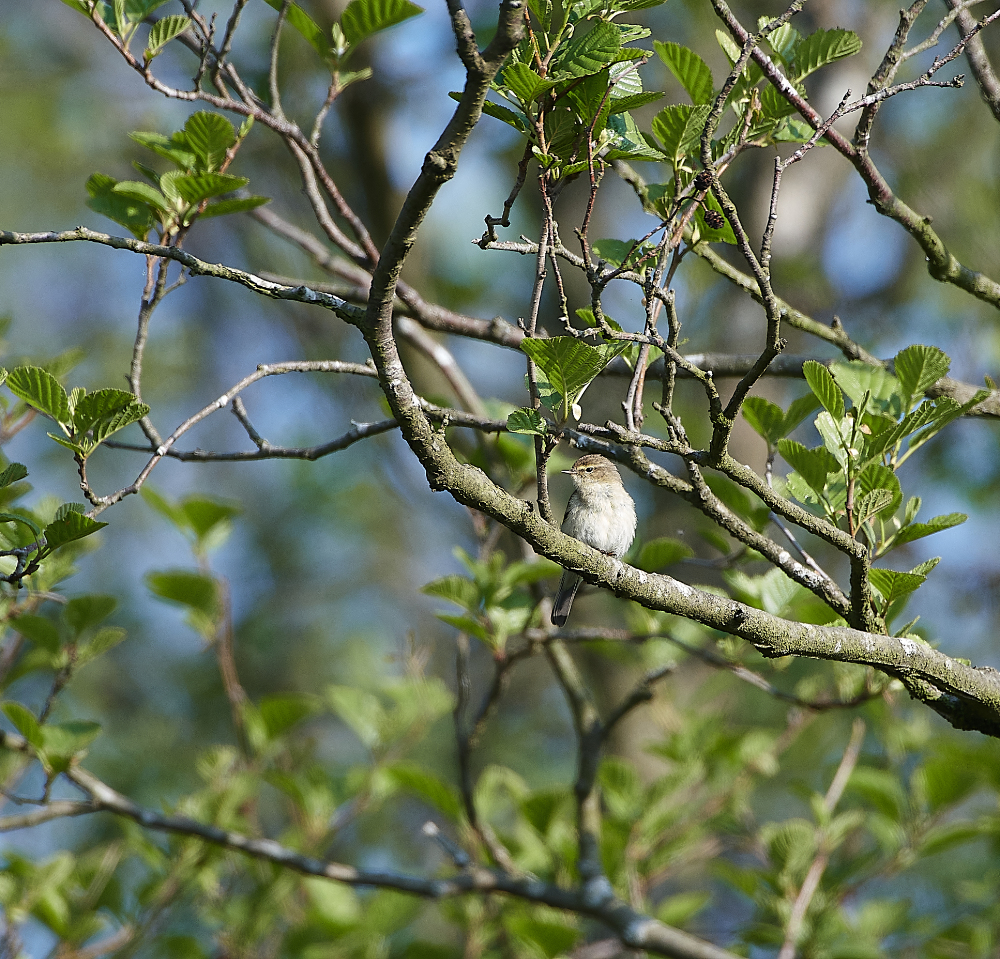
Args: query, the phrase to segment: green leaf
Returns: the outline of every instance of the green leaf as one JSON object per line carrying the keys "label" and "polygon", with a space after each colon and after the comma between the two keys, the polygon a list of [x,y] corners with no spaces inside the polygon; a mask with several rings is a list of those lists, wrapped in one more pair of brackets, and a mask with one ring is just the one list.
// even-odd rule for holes
{"label": "green leaf", "polygon": [[39,367],[27,366],[14,368],[7,377],[7,386],[15,395],[65,427],[72,422],[66,391],[54,376]]}
{"label": "green leaf", "polygon": [[694,104],[707,104],[711,102],[713,93],[713,79],[710,69],[700,56],[689,49],[673,42],[654,41],[653,45],[656,52],[687,92]]}
{"label": "green leaf", "polygon": [[801,36],[797,30],[789,24],[785,23],[770,34],[767,38],[768,43],[783,63],[787,64],[792,58],[795,46],[801,41]]}
{"label": "green leaf", "polygon": [[537,410],[530,408],[520,408],[510,413],[507,418],[507,428],[510,432],[532,434],[545,435],[547,430],[545,421]]}
{"label": "green leaf", "polygon": [[823,406],[834,418],[839,419],[844,416],[845,410],[843,395],[841,390],[830,371],[823,365],[813,360],[808,360],[803,365],[803,373],[808,385]]}
{"label": "green leaf", "polygon": [[66,604],[63,610],[62,617],[73,633],[77,635],[94,626],[109,616],[117,608],[117,599],[111,595],[89,594],[70,599]]}
{"label": "green leaf", "polygon": [[193,533],[198,543],[203,543],[207,540],[217,538],[221,527],[228,526],[230,521],[241,513],[241,508],[235,504],[223,502],[203,496],[192,495],[184,498],[179,505],[184,517],[185,524]]}
{"label": "green leaf", "polygon": [[678,894],[669,897],[659,904],[656,911],[656,919],[670,926],[682,926],[705,907],[711,901],[712,895],[709,891],[697,892],[692,891]]}
{"label": "green leaf", "polygon": [[505,68],[503,74],[503,83],[526,108],[540,95],[555,86],[557,81],[541,77],[526,64],[517,62],[511,62]]}
{"label": "green leaf", "polygon": [[94,425],[94,437],[95,445],[129,425],[142,419],[149,411],[149,407],[143,403],[133,402],[125,409],[106,419]]}
{"label": "green leaf", "polygon": [[207,111],[199,111],[189,117],[184,126],[184,132],[187,144],[200,161],[198,168],[206,172],[216,171],[225,162],[228,151],[237,140],[233,125],[226,117]]}
{"label": "green leaf", "polygon": [[399,762],[386,767],[385,771],[393,782],[402,790],[416,796],[445,815],[452,821],[456,821],[461,817],[462,805],[455,789],[414,763]]}
{"label": "green leaf", "polygon": [[797,441],[781,438],[776,445],[781,455],[800,475],[817,494],[823,495],[827,486],[827,478],[830,473],[839,473],[840,463],[830,450],[824,447],[809,449]]}
{"label": "green leaf", "polygon": [[679,104],[665,107],[652,121],[652,133],[663,145],[665,155],[675,165],[698,144],[711,108],[705,104],[694,105]]}
{"label": "green leaf", "polygon": [[145,53],[145,59],[150,60],[158,55],[166,44],[184,32],[190,25],[192,21],[188,17],[181,15],[170,15],[162,18],[151,27],[148,38]]}
{"label": "green leaf", "polygon": [[922,394],[942,377],[946,376],[950,368],[950,358],[942,351],[933,346],[913,345],[897,353],[894,362],[895,373],[903,389],[909,397],[916,397]]}
{"label": "green leaf", "polygon": [[[523,134],[528,134],[530,130],[530,124],[526,117],[519,111],[512,110],[488,100],[482,103],[483,113],[494,118],[502,121]],[[454,99],[459,99],[459,95],[453,93],[449,95]]]}
{"label": "green leaf", "polygon": [[467,577],[456,574],[451,574],[424,585],[421,589],[424,594],[440,597],[470,612],[475,612],[480,608],[482,601],[481,591],[475,582]]}
{"label": "green leaf", "polygon": [[669,537],[662,537],[647,541],[643,544],[635,563],[639,568],[649,572],[654,572],[694,555],[694,551],[686,544],[676,539]]}
{"label": "green leaf", "polygon": [[617,97],[612,94],[610,106],[610,114],[614,115],[635,109],[663,98],[664,93],[655,91],[645,91],[640,93]]}
{"label": "green leaf", "polygon": [[788,435],[811,413],[821,405],[815,394],[810,393],[793,401],[785,414],[784,433]]}
{"label": "green leaf", "polygon": [[181,198],[192,205],[209,198],[232,192],[244,186],[249,182],[248,178],[218,173],[200,173],[198,174],[182,174],[172,179],[172,185]]}
{"label": "green leaf", "polygon": [[194,170],[197,164],[197,156],[187,147],[186,140],[183,134],[176,134],[171,138],[155,132],[133,131],[128,135],[133,141],[175,164],[181,170]]}
{"label": "green leaf", "polygon": [[587,33],[575,35],[557,58],[554,69],[560,73],[575,77],[589,76],[599,72],[615,60],[621,45],[621,34],[614,24],[602,21]]}
{"label": "green leaf", "polygon": [[892,542],[893,547],[907,543],[964,523],[969,517],[964,513],[951,513],[935,517],[925,523],[911,523],[897,533]]}
{"label": "green leaf", "polygon": [[341,25],[346,38],[351,45],[355,45],[374,33],[381,31],[423,12],[423,8],[407,0],[352,0],[345,9],[341,19]]}
{"label": "green leaf", "polygon": [[858,53],[861,49],[862,43],[859,37],[852,31],[841,29],[818,30],[803,39],[795,46],[793,63],[790,71],[793,79],[801,80],[825,65]]}
{"label": "green leaf", "polygon": [[199,219],[203,220],[210,217],[250,211],[270,202],[272,198],[260,196],[249,196],[221,200],[208,205],[204,211],[200,213]]}
{"label": "green leaf", "polygon": [[925,575],[909,572],[901,572],[878,568],[870,568],[869,573],[869,579],[872,586],[879,594],[887,606],[918,589],[926,579]]}
{"label": "green leaf", "polygon": [[[331,56],[331,45],[327,39],[326,34],[304,10],[297,3],[291,3],[287,9],[286,22],[303,37],[324,60]],[[284,5],[284,0],[265,0],[272,8],[280,12]]]}
{"label": "green leaf", "polygon": [[[721,206],[712,192],[705,195],[704,204],[695,210],[695,219],[697,227],[697,238],[692,242],[723,242],[735,245],[737,241],[731,223],[724,216]],[[721,228],[708,225],[705,214],[709,209],[723,217]]]}
{"label": "green leaf", "polygon": [[[651,95],[639,94],[635,97],[618,101],[612,100],[604,135],[607,145],[606,151],[603,155],[603,159],[608,162],[618,159],[642,160],[659,162],[662,158],[661,152],[649,146],[631,115],[623,106],[619,111],[620,105],[630,105],[631,100],[642,100]],[[652,98],[658,99],[659,95]]]}
{"label": "green leaf", "polygon": [[[902,502],[902,494],[899,482],[893,471],[880,463],[869,463],[855,478],[855,497],[858,502],[857,515],[859,524],[870,516],[884,512],[890,517]],[[869,510],[868,516],[862,516],[860,509],[861,501],[868,499],[867,509]],[[874,493],[885,493],[889,496],[873,496]],[[881,504],[875,508],[876,501]]]}
{"label": "green leaf", "polygon": [[764,398],[755,396],[745,398],[740,411],[750,426],[773,447],[785,434],[785,416],[780,407]]}
{"label": "green leaf", "polygon": [[81,667],[118,645],[126,638],[126,631],[119,627],[106,627],[98,631],[90,640],[79,645],[77,652],[77,666]]}
{"label": "green leaf", "polygon": [[627,347],[629,343],[621,342],[590,346],[572,337],[556,337],[545,339],[528,337],[521,341],[520,349],[531,357],[546,376],[550,384],[563,398],[568,416],[568,407],[575,403],[586,387],[610,361]]}
{"label": "green leaf", "polygon": [[861,407],[865,394],[869,393],[869,407],[897,418],[903,413],[899,379],[880,366],[874,366],[858,361],[833,364],[831,371],[838,384],[856,407]]}
{"label": "green leaf", "polygon": [[140,181],[119,181],[112,189],[113,193],[141,204],[145,204],[153,209],[166,212],[170,210],[170,204],[160,191],[151,185]]}
{"label": "green leaf", "polygon": [[213,577],[194,571],[176,569],[146,573],[145,581],[152,593],[163,600],[186,607],[210,619],[217,618],[221,612],[221,598],[218,584]]}
{"label": "green leaf", "polygon": [[51,769],[67,769],[73,757],[86,749],[100,733],[101,727],[97,722],[70,721],[44,726],[41,730],[46,763]]}
{"label": "green leaf", "polygon": [[104,174],[95,173],[87,181],[86,188],[91,197],[87,202],[88,207],[126,228],[136,237],[143,240],[147,237],[157,220],[154,211],[146,204],[113,192],[117,181],[113,178]]}
{"label": "green leaf", "polygon": [[20,616],[13,621],[12,625],[15,630],[34,644],[50,653],[54,654],[58,652],[62,645],[62,640],[56,624],[44,617],[29,614]]}
{"label": "green leaf", "polygon": [[0,489],[5,488],[27,477],[29,472],[26,467],[22,464],[14,462],[8,465],[0,474]]}
{"label": "green leaf", "polygon": [[381,739],[381,730],[385,722],[385,711],[377,697],[366,691],[351,687],[331,685],[326,691],[326,696],[331,709],[358,737],[367,748],[374,749]]}
{"label": "green leaf", "polygon": [[92,430],[97,423],[110,419],[130,406],[135,400],[135,396],[127,391],[115,389],[103,389],[80,397],[75,406],[72,417],[74,433],[80,435]]}
{"label": "green leaf", "polygon": [[16,702],[5,702],[0,708],[22,736],[36,749],[42,747],[42,728],[33,713],[20,703]]}
{"label": "green leaf", "polygon": [[264,697],[260,702],[258,707],[269,741],[278,738],[298,723],[316,713],[320,707],[318,699],[312,695],[283,693]]}
{"label": "green leaf", "polygon": [[45,527],[44,534],[46,541],[45,555],[62,546],[90,535],[107,526],[107,523],[96,521],[78,512],[70,511],[64,516],[55,520]]}

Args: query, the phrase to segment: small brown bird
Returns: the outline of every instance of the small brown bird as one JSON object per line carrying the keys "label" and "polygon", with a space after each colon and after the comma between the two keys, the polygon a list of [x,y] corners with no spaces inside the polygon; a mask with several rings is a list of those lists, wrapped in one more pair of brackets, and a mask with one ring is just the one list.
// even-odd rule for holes
{"label": "small brown bird", "polygon": [[[578,459],[570,470],[563,471],[573,478],[575,489],[569,500],[562,526],[563,532],[608,555],[619,558],[627,551],[634,538],[636,527],[636,516],[634,503],[624,486],[620,475],[614,464],[602,455],[589,454]],[[553,625],[562,626],[566,623],[582,579],[567,569],[562,575],[551,615]]]}

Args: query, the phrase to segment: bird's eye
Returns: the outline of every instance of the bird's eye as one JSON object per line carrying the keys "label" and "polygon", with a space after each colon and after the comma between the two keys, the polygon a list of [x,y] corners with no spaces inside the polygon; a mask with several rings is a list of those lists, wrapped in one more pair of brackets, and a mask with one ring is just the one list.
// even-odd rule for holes
{"label": "bird's eye", "polygon": [[594,467],[586,467],[585,470],[587,473],[593,472]]}

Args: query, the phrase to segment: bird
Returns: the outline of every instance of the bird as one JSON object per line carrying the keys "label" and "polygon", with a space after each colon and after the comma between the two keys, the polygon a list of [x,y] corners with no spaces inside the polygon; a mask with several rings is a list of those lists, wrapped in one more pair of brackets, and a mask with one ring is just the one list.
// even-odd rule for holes
{"label": "bird", "polygon": [[[571,469],[562,471],[572,477],[575,488],[569,499],[562,527],[563,532],[608,555],[619,559],[628,550],[634,538],[637,523],[634,503],[624,486],[621,476],[613,463],[605,457],[597,454],[588,454],[576,460]],[[551,624],[561,628],[567,621],[577,592],[582,581],[578,575],[568,569],[562,574],[551,614]]]}

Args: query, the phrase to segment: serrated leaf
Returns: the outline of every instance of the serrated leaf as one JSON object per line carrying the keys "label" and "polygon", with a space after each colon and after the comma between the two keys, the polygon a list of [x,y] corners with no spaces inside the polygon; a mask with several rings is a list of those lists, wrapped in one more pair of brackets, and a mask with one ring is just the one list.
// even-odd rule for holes
{"label": "serrated leaf", "polygon": [[609,111],[611,116],[633,110],[663,98],[664,93],[655,91],[647,91],[623,96],[612,96]]}
{"label": "serrated leaf", "polygon": [[421,592],[444,599],[470,612],[476,611],[481,606],[481,593],[476,583],[464,576],[457,574],[451,574],[426,584],[421,588]]}
{"label": "serrated leaf", "polygon": [[161,211],[166,211],[170,210],[170,205],[161,192],[151,185],[140,181],[119,181],[113,188],[112,192],[125,198]]}
{"label": "serrated leaf", "polygon": [[28,527],[36,538],[42,535],[42,528],[28,516],[18,513],[5,511],[0,513],[0,523],[14,522]]}
{"label": "serrated leaf", "polygon": [[[195,168],[197,163],[197,155],[188,148],[182,134],[180,141],[176,136],[170,138],[156,132],[134,131],[128,134],[133,141],[175,164],[181,170],[190,170]],[[161,189],[163,177],[160,177]]]}
{"label": "serrated leaf", "polygon": [[[885,511],[890,517],[902,502],[902,494],[899,482],[893,471],[880,463],[870,463],[855,477],[855,497],[860,501],[870,497],[875,491],[883,491],[889,494],[889,498],[881,497],[872,497],[869,501],[868,505],[871,509],[878,500],[882,503],[868,515]],[[859,514],[858,523],[865,521]]]}
{"label": "serrated leaf", "polygon": [[792,57],[795,46],[800,42],[801,36],[797,30],[788,23],[785,23],[768,35],[767,40],[772,49],[786,65]]}
{"label": "serrated leaf", "polygon": [[[304,10],[297,3],[292,3],[287,7],[286,22],[307,41],[320,56],[325,59],[331,56],[331,46],[326,34]],[[284,0],[265,0],[272,8],[280,12],[284,5]]]}
{"label": "serrated leaf", "polygon": [[[486,115],[502,121],[523,134],[529,133],[530,125],[526,117],[519,111],[512,110],[486,99],[482,105],[482,110]],[[456,93],[449,93],[452,99],[460,100],[460,95]]]}
{"label": "serrated leaf", "polygon": [[352,0],[345,9],[341,19],[341,25],[346,38],[351,45],[355,45],[374,33],[381,31],[423,12],[423,8],[407,0]]}
{"label": "serrated leaf", "polygon": [[194,204],[213,197],[232,192],[244,186],[249,182],[248,178],[218,173],[199,173],[197,174],[182,174],[172,179],[172,186],[180,197],[190,204]]}
{"label": "serrated leaf", "polygon": [[96,521],[78,512],[70,512],[63,517],[52,522],[45,527],[44,534],[46,541],[45,553],[47,554],[62,546],[90,535],[107,526],[107,523]]}
{"label": "serrated leaf", "polygon": [[644,98],[648,94],[640,94],[635,98],[628,98],[622,101],[612,101],[604,135],[606,139],[606,146],[601,157],[608,162],[618,159],[640,160],[657,162],[663,159],[661,153],[649,146],[631,114],[624,109],[618,111],[617,106],[631,100]]}
{"label": "serrated leaf", "polygon": [[74,407],[72,421],[75,434],[83,434],[92,429],[97,422],[111,417],[125,409],[136,400],[134,395],[124,390],[112,389],[103,389],[80,397]]}
{"label": "serrated leaf", "polygon": [[184,129],[187,144],[196,155],[199,161],[199,169],[208,172],[216,171],[225,162],[228,151],[237,140],[233,125],[226,117],[207,111],[199,111],[189,117],[185,124]]}
{"label": "serrated leaf", "polygon": [[654,572],[694,555],[694,551],[686,544],[676,539],[668,537],[662,537],[647,541],[642,546],[634,564],[639,568],[649,572]]}
{"label": "serrated leaf", "polygon": [[675,164],[693,149],[699,141],[711,108],[705,104],[694,105],[678,104],[665,107],[652,121],[652,133],[663,145],[665,155]]}
{"label": "serrated leaf", "polygon": [[7,379],[7,387],[18,397],[64,426],[68,426],[72,421],[66,391],[54,376],[39,367],[25,366],[18,367],[11,371]]}
{"label": "serrated leaf", "polygon": [[892,491],[885,489],[876,489],[860,496],[857,500],[855,508],[855,516],[857,524],[861,525],[874,516],[891,506],[893,499]]}
{"label": "serrated leaf", "polygon": [[820,406],[818,398],[812,392],[793,401],[785,413],[784,432],[786,436],[790,433],[812,412]]}
{"label": "serrated leaf", "polygon": [[825,65],[858,53],[863,46],[859,37],[852,31],[841,29],[819,30],[802,39],[795,47],[791,73],[794,79],[801,80]]}
{"label": "serrated leaf", "polygon": [[614,61],[621,46],[621,33],[613,23],[602,21],[586,34],[575,35],[558,57],[553,68],[560,73],[577,78],[596,74]]}
{"label": "serrated leaf", "polygon": [[260,196],[248,196],[221,200],[210,204],[199,214],[199,219],[203,220],[211,217],[246,212],[271,202],[271,198]]}
{"label": "serrated leaf", "polygon": [[878,592],[887,606],[918,589],[925,582],[926,576],[909,572],[901,572],[879,568],[870,568],[869,573],[869,579],[871,584]]}
{"label": "serrated leaf", "polygon": [[145,52],[145,58],[149,60],[157,56],[166,44],[184,32],[191,24],[191,19],[182,15],[170,15],[158,20],[150,29]]}
{"label": "serrated leaf", "polygon": [[694,104],[707,104],[711,102],[713,94],[713,81],[711,70],[698,54],[674,42],[654,41],[654,48],[658,55],[685,89]]}
{"label": "serrated leaf", "polygon": [[8,465],[0,474],[0,489],[5,488],[27,477],[29,472],[26,467],[22,464],[14,462]]}
{"label": "serrated leaf", "polygon": [[87,202],[88,207],[124,227],[136,237],[144,241],[157,220],[154,210],[144,203],[114,192],[114,186],[118,183],[115,179],[104,174],[96,173],[87,179],[86,188],[91,197]]}
{"label": "serrated leaf", "polygon": [[142,419],[149,412],[149,408],[146,404],[132,402],[128,407],[108,418],[95,424],[93,433],[95,445],[129,425]]}
{"label": "serrated leaf", "polygon": [[845,410],[843,395],[841,390],[830,371],[824,365],[812,360],[808,360],[803,365],[803,373],[808,385],[825,409],[838,420],[844,416]]}
{"label": "serrated leaf", "polygon": [[540,95],[555,86],[557,81],[542,78],[526,64],[517,62],[511,62],[505,68],[503,74],[503,83],[523,105],[528,106]]}
{"label": "serrated leaf", "polygon": [[897,353],[894,362],[895,373],[904,391],[911,397],[916,397],[922,394],[942,377],[946,376],[950,368],[950,358],[942,351],[933,346],[913,345]]}
{"label": "serrated leaf", "polygon": [[827,478],[830,473],[840,472],[841,464],[831,451],[823,446],[811,449],[796,441],[782,438],[776,444],[781,455],[817,494],[823,495],[827,486]]}
{"label": "serrated leaf", "polygon": [[520,408],[510,413],[507,418],[507,428],[509,432],[530,434],[545,435],[547,430],[545,421],[537,410],[530,408]]}
{"label": "serrated leaf", "polygon": [[546,376],[550,384],[562,397],[567,408],[576,402],[584,389],[610,361],[629,345],[625,342],[620,342],[590,346],[573,337],[553,337],[548,339],[526,338],[520,344],[521,350],[531,357]]}
{"label": "serrated leaf", "polygon": [[904,527],[893,539],[893,547],[907,543],[964,523],[969,517],[964,513],[951,513],[935,517],[924,523],[912,523]]}
{"label": "serrated leaf", "polygon": [[741,408],[742,414],[750,426],[773,447],[785,434],[785,414],[777,405],[762,397],[752,396],[746,398]]}

